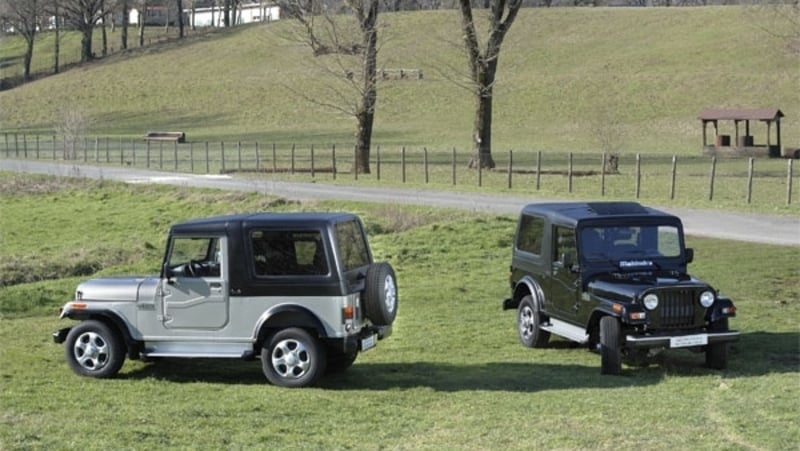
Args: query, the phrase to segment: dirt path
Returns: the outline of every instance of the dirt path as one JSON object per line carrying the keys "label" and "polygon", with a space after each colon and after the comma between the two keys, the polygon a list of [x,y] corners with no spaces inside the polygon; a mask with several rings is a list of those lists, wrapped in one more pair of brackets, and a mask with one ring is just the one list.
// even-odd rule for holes
{"label": "dirt path", "polygon": [[[437,191],[397,188],[359,187],[309,183],[241,179],[224,175],[203,175],[165,172],[117,167],[99,167],[18,160],[0,160],[0,170],[80,177],[102,178],[133,183],[158,183],[185,186],[256,192],[298,200],[347,200],[386,203],[413,204],[464,209],[472,211],[516,214],[524,204],[536,201],[550,201],[555,199]],[[669,207],[659,207],[663,210],[681,217],[687,234],[693,235],[772,244],[800,246],[800,217],[768,215]]]}

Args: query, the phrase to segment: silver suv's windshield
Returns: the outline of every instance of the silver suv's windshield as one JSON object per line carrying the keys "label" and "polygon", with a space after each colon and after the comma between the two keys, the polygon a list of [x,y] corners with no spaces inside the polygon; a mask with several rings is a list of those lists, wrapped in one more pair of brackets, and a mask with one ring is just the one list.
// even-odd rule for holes
{"label": "silver suv's windshield", "polygon": [[580,254],[585,261],[601,260],[605,261],[612,260],[618,261],[663,258],[672,258],[681,256],[681,245],[678,227],[671,225],[645,225],[643,226],[607,226],[583,228],[580,232]]}

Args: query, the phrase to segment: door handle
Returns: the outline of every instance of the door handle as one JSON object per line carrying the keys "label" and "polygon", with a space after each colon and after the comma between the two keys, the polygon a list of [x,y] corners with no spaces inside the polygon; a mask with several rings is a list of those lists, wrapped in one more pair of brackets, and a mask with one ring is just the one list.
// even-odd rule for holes
{"label": "door handle", "polygon": [[222,284],[218,282],[212,282],[208,285],[212,288],[221,288],[222,286]]}

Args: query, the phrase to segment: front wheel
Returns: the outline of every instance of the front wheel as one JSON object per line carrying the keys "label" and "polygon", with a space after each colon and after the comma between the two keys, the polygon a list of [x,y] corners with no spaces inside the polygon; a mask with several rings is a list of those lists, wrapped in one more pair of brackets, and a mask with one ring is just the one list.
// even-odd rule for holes
{"label": "front wheel", "polygon": [[617,375],[621,373],[621,335],[620,324],[617,318],[610,316],[605,316],[600,319],[600,337],[601,359],[601,374]]}
{"label": "front wheel", "polygon": [[550,332],[541,329],[542,319],[542,315],[537,304],[533,299],[531,295],[527,295],[521,300],[518,310],[518,331],[520,342],[527,347],[540,348],[547,345],[550,337]]}
{"label": "front wheel", "polygon": [[[705,358],[707,367],[713,369],[722,370],[727,368],[729,349],[729,343],[714,343],[706,346]],[[710,324],[709,330],[715,332],[725,332],[729,330],[727,317]]]}
{"label": "front wheel", "polygon": [[65,343],[65,353],[69,365],[76,374],[98,378],[108,378],[114,376],[120,369],[124,362],[125,356],[125,350],[118,334],[114,330],[104,323],[96,320],[87,320],[72,328],[68,334]]}
{"label": "front wheel", "polygon": [[325,373],[325,349],[316,338],[303,329],[297,328],[287,328],[277,332],[269,338],[262,349],[261,356],[263,372],[268,380],[274,385],[285,387],[304,387],[312,385]]}

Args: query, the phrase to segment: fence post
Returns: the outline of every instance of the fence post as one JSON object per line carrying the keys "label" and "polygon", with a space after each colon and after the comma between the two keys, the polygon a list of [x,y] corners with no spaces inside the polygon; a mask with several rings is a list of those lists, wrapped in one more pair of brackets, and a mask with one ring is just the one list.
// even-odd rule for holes
{"label": "fence post", "polygon": [[52,151],[53,161],[57,160],[56,159],[56,136],[54,135],[52,135],[52,141],[51,139],[52,145]]}
{"label": "fence post", "polygon": [[423,154],[424,176],[425,184],[428,184],[429,180],[428,163],[428,152],[426,147],[424,147],[423,150]]}
{"label": "fence post", "polygon": [[28,158],[27,139],[27,135],[25,134],[23,134],[23,146],[24,158]]}
{"label": "fence post", "polygon": [[377,172],[376,176],[378,182],[381,178],[381,159],[380,146],[377,146],[376,152],[377,152]]}
{"label": "fence post", "polygon": [[641,181],[641,156],[638,152],[636,155],[636,175],[635,198],[639,199],[640,195]]}
{"label": "fence post", "polygon": [[131,138],[132,150],[132,166],[135,167],[136,167],[136,144],[134,140],[132,139]]}
{"label": "fence post", "polygon": [[110,151],[109,147],[110,145],[108,136],[107,138],[106,136],[105,141],[106,159],[106,163],[110,163]]}
{"label": "fence post", "polygon": [[402,183],[406,183],[406,176],[405,155],[405,147],[404,145],[401,149],[401,179]]}
{"label": "fence post", "polygon": [[793,169],[793,159],[788,159],[787,176],[787,185],[786,202],[787,206],[791,204],[792,196]]}
{"label": "fence post", "polygon": [[19,156],[18,134],[16,133],[14,133],[14,139],[15,151],[15,155],[18,159]]}
{"label": "fence post", "polygon": [[224,142],[220,142],[221,156],[221,173],[225,173],[226,170],[225,165],[225,155]]}
{"label": "fence post", "polygon": [[260,162],[259,147],[259,143],[255,141],[255,158],[256,168],[256,172],[260,172]]}
{"label": "fence post", "polygon": [[6,131],[4,134],[4,140],[5,144],[4,151],[5,149],[6,158],[8,158],[9,152],[9,143],[8,134]]}
{"label": "fence post", "polygon": [[604,197],[605,193],[605,179],[606,171],[605,173],[607,156],[606,152],[602,152],[601,170],[601,174],[600,181],[601,187],[600,191],[601,197]]}
{"label": "fence post", "polygon": [[480,155],[478,155],[477,163],[478,169],[478,187],[482,187],[482,166],[483,168],[482,162],[480,158]]}
{"label": "fence post", "polygon": [[159,141],[159,170],[163,170],[163,141]]}
{"label": "fence post", "polygon": [[295,144],[292,144],[291,150],[291,154],[290,175],[294,175],[295,171]]}
{"label": "fence post", "polygon": [[571,151],[568,155],[568,192],[571,193],[573,192],[573,154]]}
{"label": "fence post", "polygon": [[353,149],[354,150],[353,159],[353,168],[354,180],[358,180],[358,147],[356,144]]}
{"label": "fence post", "polygon": [[314,148],[313,143],[310,148],[311,168],[311,174],[312,180],[315,176],[315,169]]}
{"label": "fence post", "polygon": [[94,146],[95,162],[99,162],[99,137],[96,137],[95,140]]}
{"label": "fence post", "polygon": [[509,150],[509,154],[508,173],[508,189],[512,189],[512,183],[513,161],[513,150]]}
{"label": "fence post", "polygon": [[84,137],[83,148],[84,162],[88,162],[88,137]]}
{"label": "fence post", "polygon": [[36,159],[38,160],[40,157],[40,147],[39,136],[37,133],[36,138]]}
{"label": "fence post", "polygon": [[750,157],[748,161],[748,174],[747,191],[746,200],[749,205],[751,203],[753,183],[754,167],[754,158]]}
{"label": "fence post", "polygon": [[672,159],[671,178],[670,199],[673,200],[675,196],[676,182],[677,155],[673,155]]}
{"label": "fence post", "polygon": [[541,151],[537,151],[537,159],[536,163],[537,167],[536,172],[536,191],[540,190],[541,174],[541,167],[542,153]]}
{"label": "fence post", "polygon": [[124,144],[123,139],[121,136],[119,140],[120,161],[120,166],[123,166],[124,164]]}
{"label": "fence post", "polygon": [[241,145],[241,141],[237,141],[237,154],[238,162],[237,167],[238,171],[241,171],[242,167],[242,158]]}
{"label": "fence post", "polygon": [[173,149],[174,165],[174,169],[177,173],[178,167],[178,157],[177,140],[173,142]]}
{"label": "fence post", "polygon": [[276,154],[276,145],[273,141],[272,148],[272,162],[273,174],[274,176],[277,171]]}
{"label": "fence post", "polygon": [[207,140],[205,143],[205,151],[206,169],[205,173],[208,174],[210,173],[210,167],[209,148],[209,143]]}
{"label": "fence post", "polygon": [[457,148],[453,147],[452,152],[452,182],[453,186],[456,186],[456,149]]}
{"label": "fence post", "polygon": [[708,200],[710,201],[713,200],[714,188],[715,175],[716,165],[716,156],[712,156],[711,159],[711,169],[710,173],[709,192]]}
{"label": "fence post", "polygon": [[189,144],[190,165],[190,172],[193,173],[194,173],[194,159],[193,148],[193,144],[191,141]]}
{"label": "fence post", "polygon": [[334,143],[332,146],[332,176],[333,180],[336,180],[336,171],[337,173],[336,166],[336,147]]}

